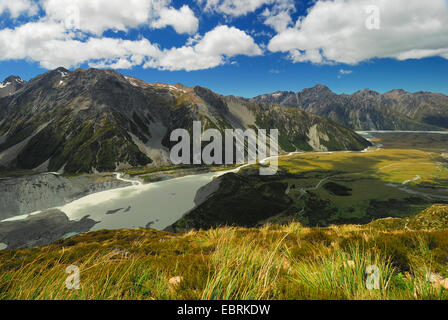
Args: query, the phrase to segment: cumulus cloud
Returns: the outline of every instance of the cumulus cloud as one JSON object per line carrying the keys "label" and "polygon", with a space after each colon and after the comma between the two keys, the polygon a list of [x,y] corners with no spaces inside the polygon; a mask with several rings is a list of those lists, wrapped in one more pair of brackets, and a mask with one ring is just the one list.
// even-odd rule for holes
{"label": "cumulus cloud", "polygon": [[222,55],[232,56],[242,54],[250,56],[260,55],[262,51],[250,36],[244,32],[234,27],[229,27],[225,25],[216,27],[214,30],[207,32],[204,37],[199,41],[195,47],[198,52],[215,55],[224,54]]}
{"label": "cumulus cloud", "polygon": [[[253,38],[244,32],[234,27],[230,27],[225,25],[221,25],[208,32],[201,38],[196,38],[190,41],[190,45],[179,48],[174,48],[170,50],[165,50],[157,63],[159,68],[169,70],[186,70],[188,71],[212,68],[220,65],[225,62],[225,58],[240,55],[254,56],[263,54],[261,48],[254,42]],[[154,67],[155,62],[151,62],[146,65],[148,67]]]}
{"label": "cumulus cloud", "polygon": [[37,22],[33,23],[28,23],[14,29],[6,29],[0,30],[0,56],[2,60],[19,59],[28,59],[34,61],[38,61],[42,67],[50,69],[60,66],[71,67],[77,66],[83,63],[88,62],[101,60],[106,64],[109,62],[115,62],[120,59],[125,59],[133,65],[141,64],[146,60],[157,57],[160,53],[159,48],[145,39],[137,41],[133,41],[114,38],[90,38],[85,41],[75,40],[70,38],[62,24],[43,22]]}
{"label": "cumulus cloud", "polygon": [[327,1],[319,0],[308,12],[306,16],[299,18],[294,27],[289,27],[280,32],[269,42],[268,49],[274,52],[287,52],[293,62],[332,63],[336,62],[350,64],[354,64],[374,58],[416,59],[435,56],[440,56],[448,59],[448,2],[444,0],[418,1],[400,0],[378,0],[373,3],[379,10],[379,28],[369,28],[368,24],[372,16],[372,0],[341,0]]}
{"label": "cumulus cloud", "polygon": [[166,70],[196,70],[212,68],[225,63],[227,58],[239,55],[245,55],[252,56],[262,54],[262,51],[250,36],[237,28],[225,26],[219,26],[208,32],[202,37],[198,35],[190,39],[185,46],[179,48],[163,49],[144,38],[137,40],[127,40],[118,38],[98,37],[91,37],[81,40],[74,38],[73,34],[67,31],[63,23],[44,21],[26,23],[13,29],[6,29],[0,30],[0,56],[2,60],[19,59],[26,59],[39,62],[42,67],[50,69],[60,66],[76,67],[86,62],[92,67],[123,69],[131,68],[135,66],[142,65],[147,68],[154,68]]}
{"label": "cumulus cloud", "polygon": [[77,29],[98,35],[102,34],[107,30],[127,31],[128,29],[150,24],[153,28],[163,28],[171,25],[178,33],[195,33],[198,27],[198,20],[191,9],[185,5],[179,10],[169,6],[171,0],[94,0],[42,0],[42,7],[45,11],[48,19],[62,22],[67,24],[67,20],[75,20]]}
{"label": "cumulus cloud", "polygon": [[292,22],[291,13],[295,11],[295,7],[294,0],[197,0],[198,3],[203,6],[205,11],[213,12],[223,14],[232,17],[240,17],[256,11],[261,8],[266,7],[261,15],[264,19],[264,23],[278,32],[283,30]]}
{"label": "cumulus cloud", "polygon": [[242,16],[254,11],[269,3],[273,0],[198,0],[199,4],[204,6],[205,10],[212,11],[235,17]]}
{"label": "cumulus cloud", "polygon": [[262,15],[265,18],[264,23],[269,26],[277,32],[281,32],[283,31],[292,24],[291,14],[296,11],[295,5],[293,0],[278,0],[273,2],[273,6],[269,8],[266,8]]}
{"label": "cumulus cloud", "polygon": [[[262,55],[265,44],[258,46],[249,34],[232,26],[220,25],[204,34],[198,34],[199,21],[191,7],[186,5],[175,8],[170,0],[14,0],[0,0],[0,14],[7,14],[6,18],[13,19],[23,16],[30,16],[29,22],[0,30],[0,60],[24,59],[39,62],[42,67],[53,68],[58,66],[75,67],[86,63],[91,66],[123,69],[138,66],[168,70],[199,70],[211,68],[231,62],[231,58],[240,55],[253,56]],[[195,0],[208,10],[233,17],[243,16],[251,12],[257,12],[257,22],[268,26],[276,32],[266,48],[273,52],[285,52],[293,62],[309,62],[317,64],[339,63],[354,64],[374,58],[395,58],[401,60],[439,56],[448,59],[448,0],[421,1],[415,0],[375,0],[374,5],[378,7],[379,16],[372,19],[372,0],[316,0],[305,15],[294,22],[291,17],[296,10],[294,0]],[[164,48],[145,37],[127,39],[128,31],[162,28],[171,27],[178,33],[190,36],[183,46]],[[266,27],[251,31],[252,35],[271,37]],[[124,31],[115,37],[105,37],[105,31]]]}
{"label": "cumulus cloud", "polygon": [[[237,28],[221,25],[203,35],[197,34],[199,22],[191,8],[185,4],[178,9],[171,6],[171,0],[94,0],[40,0],[39,4],[45,15],[37,16],[30,21],[21,25],[0,30],[0,60],[24,59],[39,62],[42,67],[50,69],[62,66],[69,68],[76,67],[82,64],[87,64],[92,67],[126,69],[138,66],[168,70],[198,70],[212,68],[230,61],[231,56],[244,55],[251,56],[263,54],[261,50],[252,37]],[[127,32],[133,28],[140,28],[145,26],[156,29],[172,26],[177,33],[193,35],[186,41],[184,46],[165,49],[143,37],[137,40],[131,40],[124,37],[105,37],[104,32],[110,30]],[[37,15],[39,7],[33,7],[38,3],[25,0],[18,0],[14,6],[10,0],[0,0],[0,9],[9,11],[12,18],[26,13]]]}
{"label": "cumulus cloud", "polygon": [[171,26],[175,29],[177,33],[182,34],[182,33],[193,34],[198,30],[199,21],[195,16],[193,11],[186,5],[184,5],[178,10],[171,8],[164,8],[160,11],[159,15],[159,19],[153,22],[152,25],[155,28],[163,28],[167,26]]}
{"label": "cumulus cloud", "polygon": [[8,12],[13,19],[17,18],[22,15],[32,16],[38,13],[38,7],[36,3],[31,0],[0,0],[0,15],[6,12]]}
{"label": "cumulus cloud", "polygon": [[262,8],[264,8],[260,15],[265,24],[278,32],[282,31],[292,24],[291,14],[296,11],[294,0],[197,0],[200,5],[202,5],[205,11],[213,12],[223,14],[232,17],[240,17],[256,11]]}
{"label": "cumulus cloud", "polygon": [[266,8],[266,11],[262,14],[266,17],[265,22],[265,24],[273,28],[275,31],[280,32],[284,30],[292,23],[292,19],[290,13],[287,11],[282,11],[278,13],[274,14],[272,14],[270,10]]}

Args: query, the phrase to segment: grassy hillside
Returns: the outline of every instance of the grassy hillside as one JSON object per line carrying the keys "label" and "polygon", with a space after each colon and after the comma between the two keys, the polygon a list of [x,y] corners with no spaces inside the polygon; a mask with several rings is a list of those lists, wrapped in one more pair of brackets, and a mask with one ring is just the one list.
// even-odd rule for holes
{"label": "grassy hillside", "polygon": [[[448,277],[448,234],[446,223],[434,224],[426,230],[425,219],[447,221],[448,207],[439,205],[427,210],[418,217],[403,230],[377,222],[364,226],[343,226],[323,228],[306,228],[297,223],[281,226],[267,226],[257,229],[233,228],[221,228],[178,235],[149,229],[93,232],[57,242],[49,246],[30,250],[0,252],[0,299],[447,299],[448,293],[439,280]],[[81,271],[80,290],[69,290],[65,288],[66,268],[70,265],[77,265]],[[366,267],[374,265],[380,269],[378,290],[368,290],[366,286]]]}

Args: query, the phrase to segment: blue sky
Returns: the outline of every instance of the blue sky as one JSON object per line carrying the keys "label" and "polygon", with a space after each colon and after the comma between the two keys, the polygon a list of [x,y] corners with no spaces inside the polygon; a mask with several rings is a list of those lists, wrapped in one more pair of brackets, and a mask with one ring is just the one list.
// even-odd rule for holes
{"label": "blue sky", "polygon": [[448,93],[448,0],[333,0],[303,1],[281,0],[136,0],[130,1],[108,0],[96,0],[94,5],[87,0],[0,0],[0,80],[12,74],[20,76],[27,80],[47,70],[62,66],[72,69],[80,67],[113,68],[126,75],[133,76],[149,82],[181,83],[188,86],[201,85],[222,94],[248,97],[280,90],[296,91],[319,84],[324,84],[337,93],[351,93],[366,88],[382,92],[398,88],[413,92],[422,91]]}

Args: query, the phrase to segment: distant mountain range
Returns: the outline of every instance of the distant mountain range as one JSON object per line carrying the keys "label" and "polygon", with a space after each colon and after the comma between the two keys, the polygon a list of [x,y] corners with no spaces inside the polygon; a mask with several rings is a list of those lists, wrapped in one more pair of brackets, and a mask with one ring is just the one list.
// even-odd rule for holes
{"label": "distant mountain range", "polygon": [[170,142],[170,134],[174,129],[183,128],[191,131],[194,120],[201,120],[204,129],[215,128],[222,132],[226,129],[248,128],[279,129],[279,144],[283,151],[308,150],[361,150],[371,144],[352,131],[328,119],[297,109],[251,102],[238,98],[221,96],[201,87],[190,88],[180,85],[170,85],[159,83],[150,84],[110,70],[80,69],[70,72],[62,67],[38,76],[26,83],[19,78],[9,78],[2,83],[2,96],[0,100],[0,168],[32,169],[38,171],[58,171],[68,173],[91,172],[108,172],[135,166],[164,165],[169,163],[169,151],[174,143]]}
{"label": "distant mountain range", "polygon": [[337,95],[324,85],[318,85],[312,88],[303,90],[297,93],[284,91],[261,95],[246,101],[268,104],[273,104],[296,108],[322,116],[355,130],[448,130],[448,96],[442,94],[426,92],[411,93],[401,90],[393,90],[384,94],[366,89],[350,95],[343,94]]}

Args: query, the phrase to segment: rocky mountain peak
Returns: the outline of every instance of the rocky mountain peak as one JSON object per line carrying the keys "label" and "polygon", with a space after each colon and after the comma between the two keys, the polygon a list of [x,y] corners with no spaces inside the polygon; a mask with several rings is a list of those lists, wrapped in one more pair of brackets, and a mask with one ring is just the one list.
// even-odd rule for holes
{"label": "rocky mountain peak", "polygon": [[24,86],[25,86],[26,82],[25,80],[18,76],[17,76],[12,75],[8,77],[2,82],[0,82],[0,98],[3,97],[8,96],[13,94]]}
{"label": "rocky mountain peak", "polygon": [[331,91],[328,87],[324,85],[318,84],[319,85],[315,85],[312,89],[316,91]]}
{"label": "rocky mountain peak", "polygon": [[386,95],[390,94],[393,95],[399,95],[408,94],[408,92],[402,89],[396,89],[392,90],[386,93]]}
{"label": "rocky mountain peak", "polygon": [[318,85],[315,86],[311,88],[304,89],[297,94],[301,95],[305,94],[305,95],[309,94],[322,96],[325,95],[329,95],[329,94],[333,95],[336,94],[332,92],[327,86],[318,84]]}
{"label": "rocky mountain peak", "polygon": [[321,99],[322,98],[330,96],[334,96],[337,95],[326,86],[324,85],[317,85],[311,88],[304,89],[297,94],[298,96],[307,97],[305,98],[313,97]]}
{"label": "rocky mountain peak", "polygon": [[67,73],[71,72],[67,69],[63,67],[59,67],[53,71],[56,71],[66,73]]}
{"label": "rocky mountain peak", "polygon": [[9,82],[10,83],[16,83],[21,84],[26,82],[21,78],[21,77],[13,75],[12,75],[8,77],[1,83],[4,84],[5,84]]}
{"label": "rocky mountain peak", "polygon": [[352,95],[357,96],[365,97],[372,96],[380,96],[380,93],[377,92],[369,89],[365,89],[358,91]]}

